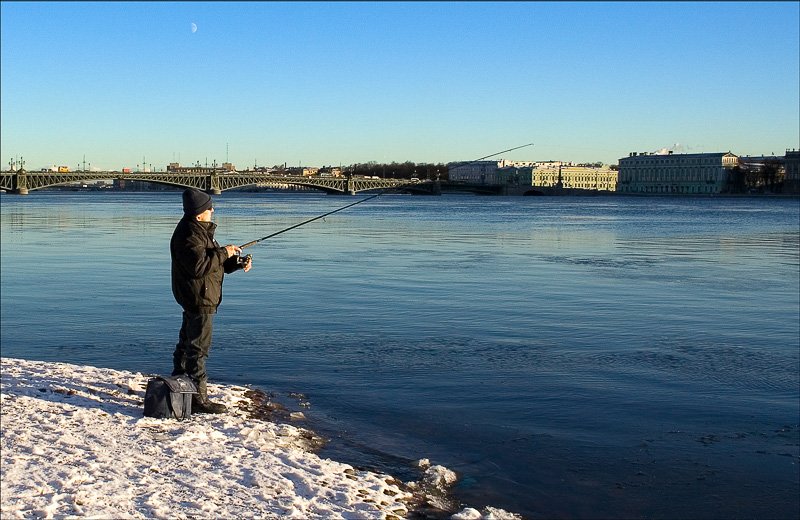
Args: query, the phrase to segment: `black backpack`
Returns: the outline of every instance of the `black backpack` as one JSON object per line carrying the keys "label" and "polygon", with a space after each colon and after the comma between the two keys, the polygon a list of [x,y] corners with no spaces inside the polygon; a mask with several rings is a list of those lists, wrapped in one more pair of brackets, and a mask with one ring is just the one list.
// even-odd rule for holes
{"label": "black backpack", "polygon": [[187,419],[191,417],[192,395],[198,393],[196,384],[190,377],[183,375],[177,376],[158,376],[148,381],[144,401],[144,416],[162,419]]}

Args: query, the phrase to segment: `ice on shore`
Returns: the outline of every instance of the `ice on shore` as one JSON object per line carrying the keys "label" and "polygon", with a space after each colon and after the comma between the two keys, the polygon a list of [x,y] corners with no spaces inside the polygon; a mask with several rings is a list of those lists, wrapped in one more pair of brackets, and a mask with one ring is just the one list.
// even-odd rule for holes
{"label": "ice on shore", "polygon": [[[407,515],[419,497],[414,491],[431,485],[443,489],[455,483],[456,475],[445,468],[424,463],[425,474],[419,483],[403,483],[388,475],[373,473],[317,456],[308,450],[310,433],[298,427],[255,419],[246,410],[248,388],[209,384],[209,395],[228,406],[230,412],[220,415],[195,415],[188,421],[151,419],[142,416],[146,375],[97,367],[2,358],[0,374],[0,465],[2,470],[0,518],[52,518],[75,517],[118,518],[336,518],[348,519],[401,518]],[[502,510],[464,508],[452,518],[520,518]]]}

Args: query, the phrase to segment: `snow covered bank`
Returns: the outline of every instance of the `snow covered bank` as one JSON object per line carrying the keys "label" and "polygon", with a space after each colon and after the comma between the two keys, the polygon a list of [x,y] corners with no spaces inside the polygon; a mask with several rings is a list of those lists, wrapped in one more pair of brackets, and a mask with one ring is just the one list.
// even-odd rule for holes
{"label": "snow covered bank", "polygon": [[[90,516],[100,518],[403,518],[418,504],[421,489],[433,482],[451,486],[456,476],[440,466],[421,465],[427,472],[420,483],[402,483],[392,477],[361,470],[310,453],[314,435],[300,428],[264,421],[253,417],[249,388],[209,384],[210,397],[227,405],[230,411],[222,415],[195,415],[188,421],[151,419],[142,416],[144,391],[149,375],[85,366],[2,358],[0,393],[0,468],[2,472],[0,518],[54,518]],[[453,517],[461,519],[490,519],[519,518],[502,510],[465,508]]]}

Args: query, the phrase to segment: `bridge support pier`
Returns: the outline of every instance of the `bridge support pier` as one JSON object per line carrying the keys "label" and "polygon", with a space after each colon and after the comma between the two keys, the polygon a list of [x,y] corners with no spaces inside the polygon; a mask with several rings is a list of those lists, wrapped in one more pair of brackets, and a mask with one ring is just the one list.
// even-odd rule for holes
{"label": "bridge support pier", "polygon": [[213,195],[219,195],[223,192],[220,188],[220,184],[219,180],[220,178],[218,173],[212,173],[207,177],[206,184],[207,188],[206,193]]}
{"label": "bridge support pier", "polygon": [[15,192],[20,195],[28,195],[28,181],[26,171],[21,168],[16,174],[12,185],[16,187]]}

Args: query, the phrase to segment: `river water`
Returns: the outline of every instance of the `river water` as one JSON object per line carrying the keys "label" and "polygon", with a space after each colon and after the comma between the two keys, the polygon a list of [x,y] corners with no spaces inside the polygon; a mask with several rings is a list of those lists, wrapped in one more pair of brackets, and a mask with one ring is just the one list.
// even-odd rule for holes
{"label": "river water", "polygon": [[[385,195],[253,246],[254,270],[227,276],[208,367],[212,382],[252,385],[286,398],[292,391],[305,394],[307,425],[331,439],[322,455],[412,479],[415,461],[424,457],[458,472],[455,499],[473,507],[496,506],[534,518],[797,518],[800,513],[800,205],[797,199],[702,198],[403,196]],[[169,373],[181,314],[170,293],[169,239],[180,214],[180,192],[118,193],[32,192],[28,197],[2,194],[2,356],[61,361],[152,373]],[[230,193],[214,197],[219,242],[242,244],[357,200],[320,194]]]}

